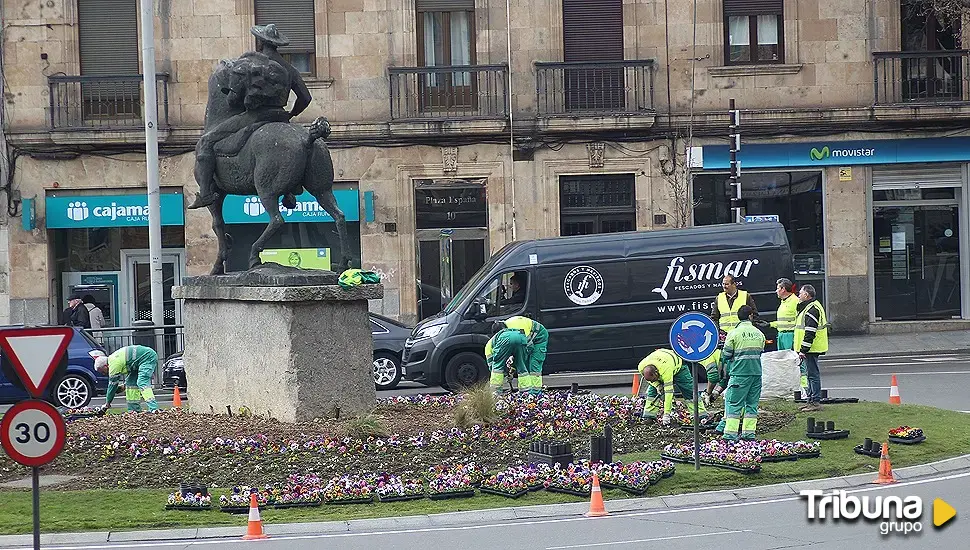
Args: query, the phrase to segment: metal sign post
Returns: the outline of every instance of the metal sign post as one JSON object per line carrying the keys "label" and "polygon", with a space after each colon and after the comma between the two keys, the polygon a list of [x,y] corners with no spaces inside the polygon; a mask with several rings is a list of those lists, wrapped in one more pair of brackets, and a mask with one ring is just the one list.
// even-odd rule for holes
{"label": "metal sign post", "polygon": [[699,412],[696,364],[712,355],[716,351],[718,343],[718,331],[717,326],[711,318],[702,313],[690,312],[682,315],[675,320],[671,326],[669,334],[669,341],[673,351],[687,363],[691,370],[693,382],[693,398],[694,460],[695,470],[700,470],[699,453]]}
{"label": "metal sign post", "polygon": [[37,327],[33,328],[0,330],[0,349],[25,389],[35,398],[19,402],[6,412],[0,421],[0,445],[11,459],[32,469],[33,533],[34,550],[40,550],[40,522],[39,467],[50,462],[60,454],[65,444],[66,428],[62,415],[51,405],[40,399],[44,394],[65,354],[68,345],[74,334],[71,327]]}
{"label": "metal sign post", "polygon": [[735,223],[742,223],[743,219],[743,209],[741,206],[741,184],[740,180],[741,172],[741,161],[737,159],[737,154],[741,148],[741,137],[739,132],[740,120],[740,111],[735,108],[735,99],[731,98],[730,103],[730,166],[731,170],[729,182],[732,190],[731,203],[732,210],[735,215]]}

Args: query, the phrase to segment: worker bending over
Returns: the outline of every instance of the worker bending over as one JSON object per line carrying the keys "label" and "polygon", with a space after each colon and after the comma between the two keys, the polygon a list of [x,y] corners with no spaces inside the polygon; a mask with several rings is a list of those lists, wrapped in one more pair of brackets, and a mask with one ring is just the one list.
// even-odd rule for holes
{"label": "worker bending over", "polygon": [[95,369],[101,374],[109,377],[104,409],[110,408],[119,385],[124,381],[125,387],[125,393],[128,411],[141,411],[140,399],[145,399],[149,412],[157,412],[159,408],[152,387],[152,377],[157,366],[157,353],[149,347],[138,345],[130,345],[119,349],[107,357],[99,356],[95,361]]}
{"label": "worker bending over", "polygon": [[[684,366],[682,359],[669,349],[658,349],[650,354],[639,363],[638,369],[643,380],[647,382],[647,400],[641,417],[649,419],[655,419],[660,408],[657,404],[658,399],[661,395],[663,400],[661,421],[662,425],[669,425],[671,420],[671,413],[675,386],[684,396],[686,401],[691,401],[694,393],[694,381],[689,369]],[[703,403],[695,403],[700,418],[706,418],[708,414]]]}
{"label": "worker bending over", "polygon": [[515,316],[505,320],[505,327],[521,331],[527,339],[526,347],[525,366],[526,370],[525,375],[520,371],[518,381],[519,389],[534,395],[540,394],[542,390],[542,371],[545,358],[547,353],[548,333],[545,327],[540,323],[525,316]]}

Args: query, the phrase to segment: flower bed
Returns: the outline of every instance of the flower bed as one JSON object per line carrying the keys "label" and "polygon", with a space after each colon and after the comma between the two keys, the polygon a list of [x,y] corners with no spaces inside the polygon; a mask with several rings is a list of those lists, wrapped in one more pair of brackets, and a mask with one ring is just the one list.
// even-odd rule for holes
{"label": "flower bed", "polygon": [[168,503],[164,508],[168,510],[183,510],[198,511],[211,510],[211,496],[199,493],[183,495],[180,491],[169,494]]}
{"label": "flower bed", "polygon": [[323,494],[324,501],[328,504],[368,504],[373,502],[374,488],[369,480],[365,476],[347,475],[332,478],[328,483],[324,489]]}
{"label": "flower bed", "polygon": [[816,441],[810,443],[805,441],[787,442],[772,439],[774,440],[759,440],[762,462],[796,461],[800,458],[812,458],[820,456],[820,442]]}
{"label": "flower bed", "polygon": [[99,407],[89,407],[69,408],[63,411],[62,414],[66,421],[103,416],[106,413]]}
{"label": "flower bed", "polygon": [[597,470],[602,488],[620,489],[635,495],[643,495],[651,485],[659,482],[662,478],[672,476],[675,470],[673,463],[669,459],[649,462],[634,462],[628,463],[616,462],[609,464],[599,464]]}
{"label": "flower bed", "polygon": [[425,496],[425,490],[423,481],[418,478],[403,478],[395,475],[381,474],[372,481],[375,488],[375,492],[381,502],[390,502],[423,499]]}

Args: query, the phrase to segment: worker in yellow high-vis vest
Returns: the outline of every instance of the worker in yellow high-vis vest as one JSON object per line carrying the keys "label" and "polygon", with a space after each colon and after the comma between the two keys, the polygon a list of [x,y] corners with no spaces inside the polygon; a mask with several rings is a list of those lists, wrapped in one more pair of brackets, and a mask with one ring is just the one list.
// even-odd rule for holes
{"label": "worker in yellow high-vis vest", "polygon": [[140,400],[145,399],[149,412],[157,412],[159,407],[152,389],[152,377],[157,366],[157,354],[153,349],[140,345],[129,345],[119,349],[108,356],[99,356],[95,361],[95,368],[97,372],[109,378],[105,399],[104,410],[111,407],[112,402],[119,386],[124,382],[126,402],[128,411],[141,411]]}
{"label": "worker in yellow high-vis vest", "polygon": [[716,298],[713,305],[711,317],[722,332],[727,333],[737,326],[739,322],[738,312],[742,305],[749,305],[754,311],[757,318],[757,308],[753,296],[746,291],[738,289],[737,281],[733,275],[727,274],[722,278],[722,285],[723,291]]}
{"label": "worker in yellow high-vis vest", "polygon": [[796,323],[794,335],[794,346],[806,370],[808,379],[806,400],[807,404],[798,410],[804,412],[821,411],[821,387],[820,372],[818,362],[819,357],[828,351],[828,327],[827,318],[822,304],[817,300],[815,288],[811,285],[805,285],[800,289],[799,296],[800,303],[797,309]]}
{"label": "worker in yellow high-vis vest", "polygon": [[548,332],[542,324],[530,318],[522,316],[514,316],[505,320],[505,324],[508,328],[518,330],[524,333],[527,339],[526,356],[525,361],[526,375],[519,374],[519,389],[534,395],[541,393],[542,389],[542,369],[547,354]]}
{"label": "worker in yellow high-vis vest", "polygon": [[[658,349],[647,356],[638,364],[638,370],[645,384],[641,385],[641,392],[646,385],[646,394],[647,398],[641,417],[647,419],[656,419],[660,411],[660,420],[663,425],[670,425],[672,418],[672,408],[675,386],[683,394],[685,402],[692,403],[695,383],[689,367],[684,364],[682,359],[669,349]],[[696,403],[699,419],[706,419],[709,414],[701,401]]]}
{"label": "worker in yellow high-vis vest", "polygon": [[[780,278],[776,283],[776,294],[780,300],[775,321],[771,321],[770,325],[777,330],[777,350],[794,350],[794,339],[795,319],[800,298],[794,293],[794,284],[790,279]],[[807,376],[804,363],[801,367],[801,377],[800,384],[803,389],[807,387]]]}

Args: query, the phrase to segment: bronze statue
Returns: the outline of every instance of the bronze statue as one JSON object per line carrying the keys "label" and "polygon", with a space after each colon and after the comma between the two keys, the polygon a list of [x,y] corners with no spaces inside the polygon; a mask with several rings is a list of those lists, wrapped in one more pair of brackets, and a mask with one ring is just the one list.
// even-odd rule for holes
{"label": "bronze statue", "polygon": [[[246,53],[236,60],[221,60],[209,80],[204,132],[196,148],[195,176],[201,191],[189,208],[208,207],[219,245],[218,256],[210,274],[224,274],[231,241],[225,230],[222,209],[225,195],[256,195],[272,220],[250,249],[249,268],[261,264],[259,255],[268,239],[280,230],[284,221],[279,209],[281,197],[283,206],[294,209],[297,196],[307,189],[322,207],[335,220],[341,251],[336,268],[341,271],[351,264],[345,217],[338,206],[333,191],[334,170],[332,160],[324,139],[330,135],[330,125],[325,117],[319,117],[307,128],[288,121],[309,106],[311,96],[298,71],[283,59],[276,47],[289,44],[273,24],[256,26],[250,30],[257,38],[257,51]],[[297,99],[291,112],[285,109],[291,90],[296,93]]]}

